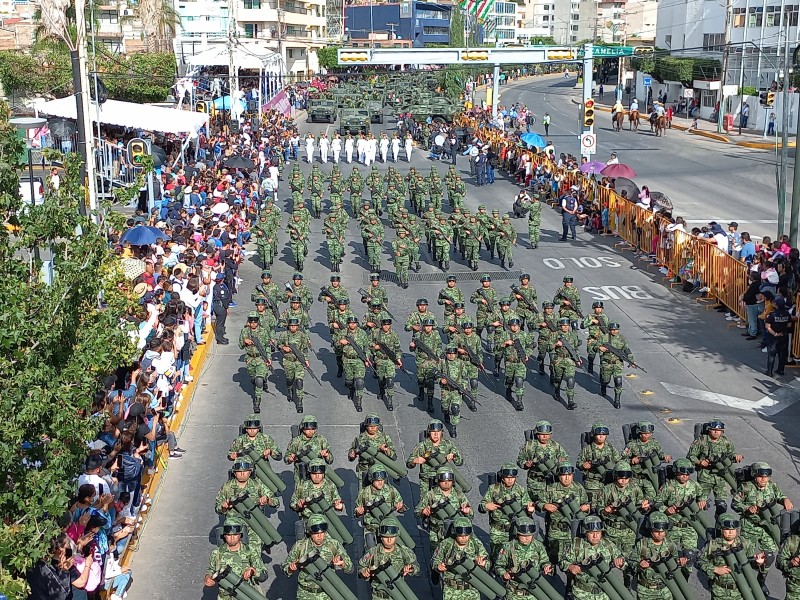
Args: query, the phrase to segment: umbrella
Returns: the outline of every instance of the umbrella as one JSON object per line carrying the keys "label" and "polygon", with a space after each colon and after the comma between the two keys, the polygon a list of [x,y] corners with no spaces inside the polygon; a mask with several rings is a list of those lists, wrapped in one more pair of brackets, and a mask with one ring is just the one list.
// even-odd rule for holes
{"label": "umbrella", "polygon": [[211,212],[216,215],[221,215],[229,211],[230,207],[228,203],[224,202],[220,202],[211,207]]}
{"label": "umbrella", "polygon": [[627,197],[632,200],[637,199],[640,192],[639,188],[632,180],[622,177],[617,177],[614,182],[614,186],[616,193],[621,194],[623,190],[627,190]]}
{"label": "umbrella", "polygon": [[655,191],[650,193],[650,197],[651,203],[656,210],[664,209],[673,210],[673,204],[670,198],[665,194],[661,192]]}
{"label": "umbrella", "polygon": [[250,159],[237,155],[233,155],[223,160],[223,164],[228,168],[243,169],[254,169],[254,162]]}
{"label": "umbrella", "polygon": [[606,163],[600,161],[594,160],[581,165],[579,168],[580,171],[586,174],[598,174],[607,166]]}
{"label": "umbrella", "polygon": [[122,259],[121,264],[125,277],[130,280],[133,280],[140,275],[145,272],[145,263],[141,260],[132,258]]}
{"label": "umbrella", "polygon": [[534,146],[538,148],[544,148],[547,144],[546,140],[540,135],[535,133],[525,133],[520,136],[521,141],[530,146]]}
{"label": "umbrella", "polygon": [[154,167],[159,167],[163,166],[167,164],[167,158],[166,151],[162,148],[155,145],[151,145],[151,152],[154,162]]}
{"label": "umbrella", "polygon": [[631,179],[637,176],[637,175],[633,169],[627,165],[621,163],[608,165],[601,171],[602,175],[613,178],[623,177],[624,178]]}
{"label": "umbrella", "polygon": [[[223,96],[225,97],[216,98],[213,102],[214,108],[218,110],[230,110],[230,96]],[[241,98],[238,102],[241,108],[241,112],[245,112],[246,108],[246,104]]]}
{"label": "umbrella", "polygon": [[159,239],[168,239],[169,236],[157,228],[141,225],[137,225],[125,231],[120,238],[120,243],[126,243],[132,246],[140,246],[153,244]]}

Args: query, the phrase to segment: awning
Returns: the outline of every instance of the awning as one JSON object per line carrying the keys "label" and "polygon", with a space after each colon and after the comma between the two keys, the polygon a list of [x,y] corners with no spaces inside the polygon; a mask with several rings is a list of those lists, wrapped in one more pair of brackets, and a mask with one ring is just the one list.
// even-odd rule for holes
{"label": "awning", "polygon": [[271,69],[280,72],[282,62],[281,55],[273,51],[250,44],[246,45],[240,44],[235,46],[230,52],[226,44],[220,44],[191,57],[187,61],[189,70],[199,67],[214,66],[223,66],[228,67],[231,63],[231,51],[233,55],[233,64],[240,69]]}
{"label": "awning", "polygon": [[[99,120],[102,124],[113,125],[166,133],[194,135],[202,127],[207,125],[207,115],[203,113],[111,100],[100,105]],[[76,103],[74,95],[50,101],[39,98],[33,104],[38,113],[70,119],[76,119]],[[90,101],[89,118],[95,123],[98,119],[97,105]]]}

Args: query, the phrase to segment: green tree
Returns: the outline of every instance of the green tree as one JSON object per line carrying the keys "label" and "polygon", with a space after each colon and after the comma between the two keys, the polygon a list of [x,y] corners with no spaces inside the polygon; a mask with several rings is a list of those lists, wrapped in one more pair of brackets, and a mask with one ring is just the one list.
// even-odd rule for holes
{"label": "green tree", "polygon": [[[14,600],[25,599],[22,583],[26,570],[46,553],[51,537],[59,531],[57,519],[63,514],[74,491],[74,476],[80,472],[87,452],[86,441],[93,439],[102,423],[90,416],[93,396],[100,386],[102,378],[133,359],[136,351],[121,321],[129,307],[118,261],[110,251],[104,234],[107,223],[99,215],[96,222],[79,214],[77,201],[86,192],[79,182],[79,158],[73,154],[63,157],[64,169],[60,191],[47,195],[42,206],[22,207],[18,192],[18,159],[23,149],[9,120],[8,106],[0,102],[0,214],[5,222],[19,223],[17,228],[0,227],[0,415],[0,466],[6,482],[0,489],[0,589]],[[51,255],[55,273],[49,286],[40,274],[42,265],[34,250]]]}
{"label": "green tree", "polygon": [[336,70],[341,68],[338,63],[338,50],[341,46],[326,46],[317,50],[317,56],[320,67],[329,70]]}

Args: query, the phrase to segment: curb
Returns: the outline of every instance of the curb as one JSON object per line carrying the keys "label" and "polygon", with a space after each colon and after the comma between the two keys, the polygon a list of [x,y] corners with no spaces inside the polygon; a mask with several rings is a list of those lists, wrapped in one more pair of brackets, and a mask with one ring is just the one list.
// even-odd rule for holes
{"label": "curb", "polygon": [[[771,150],[776,148],[776,144],[775,143],[759,142],[754,142],[742,141],[740,142],[733,142],[736,146],[755,149],[762,149]],[[789,148],[796,148],[796,141],[791,141],[787,144]],[[782,144],[778,142],[777,147],[779,149],[782,149]]]}
{"label": "curb", "polygon": [[729,143],[731,142],[729,138],[720,134],[705,131],[701,130],[693,129],[689,131],[689,133],[724,143]]}

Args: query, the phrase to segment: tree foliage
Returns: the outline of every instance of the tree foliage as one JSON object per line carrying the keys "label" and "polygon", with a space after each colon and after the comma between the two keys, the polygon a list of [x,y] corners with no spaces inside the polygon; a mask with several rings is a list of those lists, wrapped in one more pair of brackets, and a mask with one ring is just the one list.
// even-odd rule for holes
{"label": "tree foliage", "polygon": [[721,68],[720,61],[713,59],[672,57],[674,56],[643,56],[632,58],[632,64],[633,68],[651,75],[659,82],[672,81],[679,82],[688,87],[692,87],[693,80],[716,80],[720,78]]}
{"label": "tree foliage", "polygon": [[[154,53],[123,55],[115,55],[102,45],[98,45],[96,56],[98,75],[104,82],[112,99],[139,103],[160,102],[166,99],[175,80],[176,64],[174,55],[170,53]],[[51,95],[62,97],[73,93],[71,64],[69,51],[64,44],[49,42],[35,45],[29,52],[9,51],[0,51],[0,79],[7,93],[20,96]]]}
{"label": "tree foliage", "polygon": [[[79,178],[80,159],[74,153],[65,157],[60,191],[47,194],[43,205],[21,207],[17,169],[22,146],[8,120],[8,106],[0,103],[0,212],[6,222],[18,223],[18,228],[0,227],[0,415],[0,470],[5,476],[0,491],[0,587],[11,598],[24,598],[19,580],[34,562],[45,555],[51,537],[58,532],[57,518],[63,514],[75,489],[74,478],[81,470],[87,451],[86,442],[95,438],[101,423],[89,416],[93,398],[102,378],[133,359],[135,350],[120,320],[129,307],[118,262],[109,249],[104,233],[105,224],[79,215],[78,200],[85,193]],[[54,276],[50,285],[40,276],[42,265],[35,250],[53,258]]]}
{"label": "tree foliage", "polygon": [[329,70],[335,70],[341,68],[338,64],[338,54],[337,52],[340,46],[326,46],[317,50],[317,56],[320,67]]}

